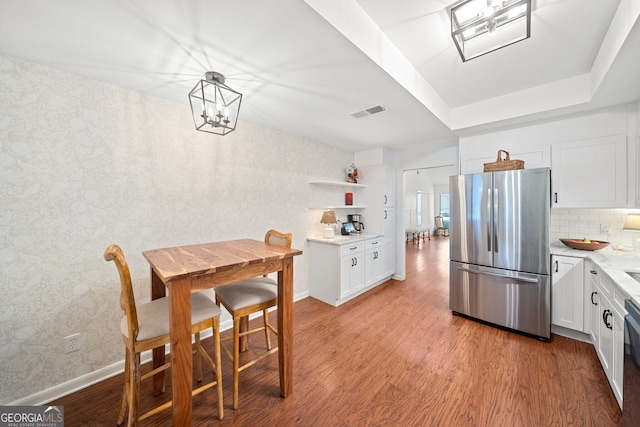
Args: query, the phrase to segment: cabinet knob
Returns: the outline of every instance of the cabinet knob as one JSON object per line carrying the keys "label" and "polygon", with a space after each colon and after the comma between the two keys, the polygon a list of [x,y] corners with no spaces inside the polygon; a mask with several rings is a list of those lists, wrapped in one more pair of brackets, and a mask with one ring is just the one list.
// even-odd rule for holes
{"label": "cabinet knob", "polygon": [[596,306],[598,305],[598,303],[594,301],[594,296],[597,296],[597,291],[596,293],[595,291],[591,293],[591,303]]}
{"label": "cabinet knob", "polygon": [[593,270],[590,270],[590,273],[594,275],[597,275],[597,271]]}

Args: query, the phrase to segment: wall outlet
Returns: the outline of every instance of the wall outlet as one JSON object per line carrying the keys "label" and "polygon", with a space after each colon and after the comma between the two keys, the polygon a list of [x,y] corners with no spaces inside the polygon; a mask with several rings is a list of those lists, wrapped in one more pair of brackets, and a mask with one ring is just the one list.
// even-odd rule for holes
{"label": "wall outlet", "polygon": [[611,225],[609,224],[600,224],[600,234],[610,234],[611,230]]}
{"label": "wall outlet", "polygon": [[65,354],[77,351],[81,349],[81,336],[80,332],[75,334],[71,335],[65,337],[64,340],[65,350]]}

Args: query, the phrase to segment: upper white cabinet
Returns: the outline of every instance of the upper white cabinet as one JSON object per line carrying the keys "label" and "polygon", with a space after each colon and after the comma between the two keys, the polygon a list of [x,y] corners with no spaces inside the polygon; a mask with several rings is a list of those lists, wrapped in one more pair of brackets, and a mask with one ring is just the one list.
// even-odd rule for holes
{"label": "upper white cabinet", "polygon": [[552,172],[552,206],[570,208],[581,207],[590,208],[623,207],[627,205],[627,136],[623,134],[553,144],[551,148]]}
{"label": "upper white cabinet", "polygon": [[366,190],[362,192],[364,203],[368,206],[364,215],[365,232],[369,233],[383,233],[386,240],[395,240],[394,234],[395,208],[395,169],[381,165],[361,167],[362,180],[366,182],[367,186]]}
{"label": "upper white cabinet", "polygon": [[384,174],[384,192],[383,197],[384,207],[390,207],[395,206],[396,202],[395,201],[395,169],[387,167],[385,167]]}

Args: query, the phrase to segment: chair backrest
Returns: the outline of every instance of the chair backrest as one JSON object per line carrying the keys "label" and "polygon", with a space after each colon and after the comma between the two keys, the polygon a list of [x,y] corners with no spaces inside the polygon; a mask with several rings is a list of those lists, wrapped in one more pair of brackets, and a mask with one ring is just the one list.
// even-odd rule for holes
{"label": "chair backrest", "polygon": [[117,244],[111,244],[106,249],[104,253],[104,257],[106,261],[113,261],[118,269],[121,283],[120,305],[126,315],[128,326],[128,338],[131,345],[135,342],[137,338],[139,330],[138,318],[130,272],[129,268],[122,250]]}
{"label": "chair backrest", "polygon": [[265,235],[265,243],[276,245],[283,246],[290,248],[292,243],[292,233],[283,233],[272,229],[267,231]]}
{"label": "chair backrest", "polygon": [[435,219],[435,224],[436,228],[444,228],[443,216],[436,216]]}

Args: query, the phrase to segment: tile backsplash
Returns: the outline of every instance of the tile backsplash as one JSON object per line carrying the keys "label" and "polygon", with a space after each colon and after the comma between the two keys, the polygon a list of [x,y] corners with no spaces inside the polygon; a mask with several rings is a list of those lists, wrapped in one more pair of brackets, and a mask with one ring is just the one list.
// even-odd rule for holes
{"label": "tile backsplash", "polygon": [[552,243],[561,238],[582,238],[586,237],[590,239],[608,241],[615,245],[620,245],[631,246],[631,237],[639,233],[631,231],[623,230],[625,220],[627,213],[640,213],[640,210],[634,209],[571,209],[551,208],[550,227],[550,238]]}

